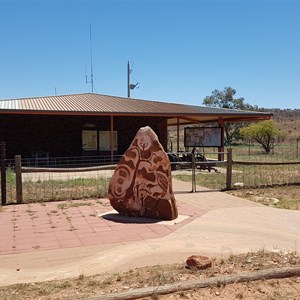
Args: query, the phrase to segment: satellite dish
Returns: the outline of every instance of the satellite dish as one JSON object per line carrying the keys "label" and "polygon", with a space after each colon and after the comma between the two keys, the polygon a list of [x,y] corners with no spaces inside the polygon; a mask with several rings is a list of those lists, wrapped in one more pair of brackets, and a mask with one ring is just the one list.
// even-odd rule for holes
{"label": "satellite dish", "polygon": [[136,89],[134,88],[139,88],[138,84],[140,83],[135,83],[137,84],[130,84],[129,86],[131,90]]}

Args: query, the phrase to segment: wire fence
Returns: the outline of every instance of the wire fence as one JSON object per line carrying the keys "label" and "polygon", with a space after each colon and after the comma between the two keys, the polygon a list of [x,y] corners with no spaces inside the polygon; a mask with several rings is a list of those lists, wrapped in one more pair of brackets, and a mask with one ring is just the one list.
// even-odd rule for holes
{"label": "wire fence", "polygon": [[233,164],[234,173],[233,174],[234,178],[234,182],[238,187],[241,182],[243,187],[261,187],[265,186],[286,185],[296,185],[300,184],[300,162],[254,162],[238,161],[234,161]]}
{"label": "wire fence", "polygon": [[191,182],[191,191],[193,192],[197,191],[197,186],[207,187],[211,189],[223,190],[229,187],[231,178],[229,178],[227,170],[228,170],[228,152],[210,152],[204,153],[203,151],[187,152],[181,152],[176,153],[174,158],[170,157],[171,165],[173,170],[172,174],[174,178],[185,181]]}
{"label": "wire fence", "polygon": [[[269,161],[236,160],[234,155],[230,159],[227,152],[222,154],[225,156],[223,161],[208,158],[209,156],[218,157],[221,153],[207,153],[204,157],[201,153],[179,152],[175,162],[170,156],[173,177],[182,180],[187,181],[191,183],[191,191],[196,191],[197,185],[212,189],[223,190],[233,188],[240,188],[269,186],[280,185],[291,185],[300,184],[300,161],[279,161],[268,155]],[[65,158],[63,165],[68,167],[55,168],[54,166],[39,168],[26,166],[26,160],[24,167],[22,159],[21,174],[22,196],[22,202],[26,203],[77,199],[98,198],[107,197],[108,183],[116,165],[106,165],[102,163],[101,165],[92,167],[72,167],[79,165],[78,160],[71,158]],[[6,203],[16,203],[18,198],[16,168],[15,161],[6,160]],[[65,163],[70,161],[70,166]],[[83,163],[86,164],[87,160]]]}
{"label": "wire fence", "polygon": [[21,181],[18,185],[18,176],[16,176],[16,159],[5,159],[5,166],[1,168],[6,170],[5,186],[1,183],[1,192],[5,187],[5,200],[2,194],[2,203],[14,203],[18,201],[18,188],[21,184],[22,194],[22,203],[32,202],[55,201],[64,200],[94,198],[101,198],[107,196],[108,183],[115,166],[106,167],[112,163],[117,163],[121,157],[120,155],[115,155],[112,160],[110,155],[102,155],[100,156],[55,157],[39,156],[32,158],[22,158],[20,163],[22,168],[21,173]]}
{"label": "wire fence", "polygon": [[[238,164],[233,161],[231,185],[231,188],[256,188],[268,186],[285,185],[300,185],[300,163],[293,165],[294,164],[286,165],[245,165],[240,163]],[[210,173],[203,170],[196,170],[196,185],[197,185],[217,190],[227,190],[227,173],[226,166],[220,166],[215,168],[219,171],[217,173],[213,172]],[[192,171],[191,169],[184,172],[173,172],[175,178],[185,181],[192,182]]]}
{"label": "wire fence", "polygon": [[[113,171],[111,170],[93,170],[85,171],[70,169],[69,171],[65,170],[47,171],[36,170],[36,172],[32,172],[32,168],[28,174],[26,168],[22,169],[22,170],[22,202],[26,203],[67,200],[94,198],[102,198],[107,196],[108,183]],[[17,193],[16,178],[14,171],[8,169],[7,174],[7,203],[15,203],[18,197]]]}
{"label": "wire fence", "polygon": [[[207,158],[208,163],[213,164],[214,168],[217,172],[213,172],[206,167],[206,162],[199,162],[204,168],[197,168],[197,162],[196,165],[195,184],[201,186],[213,189],[222,190],[233,188],[255,188],[267,186],[286,185],[300,185],[300,159],[280,153],[276,155],[264,155],[260,153],[253,156],[249,156],[244,153],[236,153],[235,149],[233,149],[232,161],[230,165],[231,170],[228,170],[228,163],[223,162]],[[190,164],[184,172],[174,172],[175,178],[186,181],[192,181],[192,168]],[[219,153],[214,152],[206,153],[207,157],[217,157]],[[183,169],[179,166],[177,170]],[[230,181],[227,177],[230,176]]]}
{"label": "wire fence", "polygon": [[[39,168],[43,167],[50,168],[76,168],[85,167],[98,166],[112,164],[117,164],[122,156],[123,155],[114,155],[113,158],[109,155],[102,155],[98,156],[83,156],[61,157],[57,157],[39,156],[32,158],[22,158],[22,167],[34,167]],[[11,168],[14,168],[15,163],[15,159],[6,159],[6,165]]]}
{"label": "wire fence", "polygon": [[[110,178],[116,165],[107,165],[111,160],[111,156],[102,156],[101,158],[93,157],[64,157],[52,158],[46,161],[39,161],[37,162],[26,158],[22,159],[19,155],[13,160],[5,160],[6,168],[6,197],[5,202],[10,203],[21,202],[23,203],[68,200],[94,198],[102,198],[107,196],[108,184]],[[114,161],[119,161],[120,157],[114,157]]]}
{"label": "wire fence", "polygon": [[289,161],[300,161],[300,139],[299,142],[286,144],[283,143],[276,146],[271,152],[272,153],[266,154],[265,152],[259,145],[255,144],[244,145],[240,145],[232,147],[234,155],[234,159],[238,160],[253,161],[276,161],[280,162]]}

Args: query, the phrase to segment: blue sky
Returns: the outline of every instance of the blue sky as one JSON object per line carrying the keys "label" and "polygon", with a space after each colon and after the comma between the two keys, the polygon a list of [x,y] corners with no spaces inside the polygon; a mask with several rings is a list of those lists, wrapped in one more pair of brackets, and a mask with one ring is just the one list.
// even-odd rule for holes
{"label": "blue sky", "polygon": [[38,0],[32,1],[0,0],[0,99],[45,96],[59,94],[86,93],[91,91],[91,86],[85,83],[85,75],[90,75],[90,51],[89,28],[92,23],[92,40],[93,68],[95,92],[99,93],[127,97],[127,79],[126,75],[127,61],[130,61],[133,71],[131,75],[132,83],[140,82],[140,88],[132,91],[130,96],[137,98],[201,105],[204,98],[214,90],[229,86],[237,90],[236,97],[244,97],[246,102],[260,107],[273,108],[300,108],[300,1],[250,0],[231,1],[227,0],[194,1],[190,0],[94,0]]}

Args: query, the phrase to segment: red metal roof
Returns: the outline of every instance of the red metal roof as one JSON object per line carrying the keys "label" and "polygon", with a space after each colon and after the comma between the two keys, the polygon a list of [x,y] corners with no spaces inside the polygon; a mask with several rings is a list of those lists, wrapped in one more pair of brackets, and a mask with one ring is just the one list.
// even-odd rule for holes
{"label": "red metal roof", "polygon": [[259,119],[269,119],[272,114],[262,113],[251,111],[247,111],[228,109],[195,106],[165,102],[153,101],[97,94],[90,93],[76,94],[56,96],[0,100],[0,113],[49,114],[53,114],[80,115],[84,114],[103,115],[126,115],[130,116],[139,115],[149,115],[153,116],[158,115],[170,118],[168,124],[177,123],[177,117],[186,119],[182,123],[190,123],[208,121],[216,121],[219,117],[233,121],[241,120],[243,118],[256,120]]}
{"label": "red metal roof", "polygon": [[[97,94],[88,93],[86,94],[77,94],[57,96],[30,98],[12,99],[0,101],[0,109],[3,107],[5,109],[14,109],[26,111],[73,112],[91,112],[114,113],[175,113],[182,112],[191,113],[196,112],[191,107],[187,107],[179,104],[142,100]],[[7,105],[1,105],[4,101]]]}

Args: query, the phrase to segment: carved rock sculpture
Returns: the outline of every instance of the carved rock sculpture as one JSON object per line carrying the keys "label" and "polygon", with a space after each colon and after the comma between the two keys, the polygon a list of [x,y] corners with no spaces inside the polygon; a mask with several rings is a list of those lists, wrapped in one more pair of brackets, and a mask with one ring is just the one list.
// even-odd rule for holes
{"label": "carved rock sculpture", "polygon": [[176,219],[178,215],[176,204],[172,188],[171,169],[168,157],[154,132],[150,127],[146,126],[139,130],[130,146],[121,159],[110,181],[108,197],[113,208],[118,211],[121,215],[130,216],[170,220]]}

